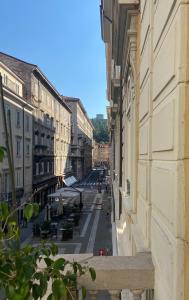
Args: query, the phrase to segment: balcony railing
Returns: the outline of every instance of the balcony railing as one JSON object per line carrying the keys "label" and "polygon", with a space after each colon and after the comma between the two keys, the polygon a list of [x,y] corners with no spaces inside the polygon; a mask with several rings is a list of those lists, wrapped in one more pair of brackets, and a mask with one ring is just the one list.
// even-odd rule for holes
{"label": "balcony railing", "polygon": [[109,299],[114,300],[120,299],[120,295],[122,290],[129,290],[133,296],[133,300],[141,300],[144,292],[154,288],[154,268],[151,257],[151,253],[141,253],[134,256],[94,256],[91,254],[65,254],[63,257],[71,261],[77,261],[83,264],[87,264],[95,269],[96,273],[96,280],[93,282],[88,274],[83,276],[79,278],[78,287],[83,286],[87,289],[90,299],[94,300],[98,299],[98,293],[104,291],[108,291]]}

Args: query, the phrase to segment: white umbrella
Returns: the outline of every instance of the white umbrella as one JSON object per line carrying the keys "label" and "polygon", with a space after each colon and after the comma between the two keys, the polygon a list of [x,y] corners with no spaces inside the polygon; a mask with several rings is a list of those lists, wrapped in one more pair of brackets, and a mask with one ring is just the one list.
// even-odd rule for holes
{"label": "white umbrella", "polygon": [[78,197],[78,193],[77,192],[63,191],[65,192],[61,191],[56,191],[55,193],[48,195],[48,197],[53,198],[69,198]]}

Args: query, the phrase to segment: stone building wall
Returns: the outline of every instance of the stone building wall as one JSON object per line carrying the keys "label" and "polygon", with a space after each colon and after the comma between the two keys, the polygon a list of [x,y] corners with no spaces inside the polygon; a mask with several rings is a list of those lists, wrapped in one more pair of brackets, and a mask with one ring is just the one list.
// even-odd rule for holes
{"label": "stone building wall", "polygon": [[23,92],[23,96],[25,95],[27,102],[32,104],[34,106],[33,121],[33,179],[33,190],[35,190],[36,194],[35,200],[41,203],[42,207],[48,199],[47,195],[55,190],[57,186],[61,186],[65,177],[70,175],[71,171],[70,154],[71,132],[71,111],[63,101],[61,96],[42,72],[39,67],[3,53],[0,53],[0,60],[19,76],[19,74],[24,83]]}
{"label": "stone building wall", "polygon": [[[187,283],[189,279],[188,214],[188,149],[188,131],[189,127],[188,112],[188,81],[189,7],[188,1],[162,1],[141,0],[139,7],[136,1],[130,1],[130,4],[118,3],[118,1],[112,1],[112,15],[113,25],[109,31],[113,33],[109,36],[105,33],[107,54],[108,90],[108,97],[110,101],[110,128],[114,161],[112,163],[113,190],[115,202],[115,216],[117,231],[118,255],[134,255],[139,252],[151,251],[155,270],[155,300],[189,300],[189,289]],[[114,72],[116,66],[120,66],[121,72],[120,81],[116,83]],[[119,86],[119,96],[115,96]]]}
{"label": "stone building wall", "polygon": [[80,99],[76,98],[68,97],[63,97],[66,103],[70,108],[72,112],[72,118],[71,116],[72,124],[72,133],[71,146],[71,150],[72,170],[75,177],[79,180],[83,178],[88,174],[92,167],[92,149],[93,131],[93,127],[91,122],[87,115],[82,103],[81,103]]}
{"label": "stone building wall", "polygon": [[[16,195],[18,203],[25,201],[31,196],[32,192],[32,148],[33,138],[32,115],[34,107],[27,102],[23,97],[24,83],[19,77],[0,61],[0,71],[2,78],[3,90],[3,94],[5,105],[6,120],[9,133],[10,135],[10,129],[8,121],[8,114],[10,114],[11,128],[11,137],[13,149],[13,157],[15,176]],[[0,194],[2,200],[8,200],[9,205],[12,206],[11,180],[8,163],[7,156],[6,154],[3,161],[0,165]],[[6,147],[5,142],[5,138],[2,107],[2,102],[0,105],[0,145]]]}
{"label": "stone building wall", "polygon": [[93,153],[93,164],[94,166],[98,166],[103,165],[108,167],[110,162],[110,145],[108,144],[100,143],[96,143],[95,141],[93,148],[94,146]]}

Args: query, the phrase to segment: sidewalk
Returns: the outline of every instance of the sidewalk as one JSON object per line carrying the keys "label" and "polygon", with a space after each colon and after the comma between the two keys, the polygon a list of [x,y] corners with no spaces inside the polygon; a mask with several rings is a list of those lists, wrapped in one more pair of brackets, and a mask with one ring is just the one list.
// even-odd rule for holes
{"label": "sidewalk", "polygon": [[21,239],[21,243],[24,247],[25,244],[30,243],[28,242],[32,239],[33,233],[33,224],[39,223],[43,221],[45,216],[45,207],[39,214],[36,218],[28,223],[27,222],[27,227],[22,227],[21,230],[21,236],[20,241]]}

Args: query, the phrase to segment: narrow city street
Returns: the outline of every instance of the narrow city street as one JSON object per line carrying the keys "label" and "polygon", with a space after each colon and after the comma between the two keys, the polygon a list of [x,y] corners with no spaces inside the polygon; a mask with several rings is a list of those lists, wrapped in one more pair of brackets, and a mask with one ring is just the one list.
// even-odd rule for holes
{"label": "narrow city street", "polygon": [[[112,251],[111,226],[111,198],[105,189],[102,188],[101,193],[98,193],[97,186],[95,185],[99,185],[103,186],[101,182],[98,182],[101,170],[93,170],[86,179],[79,184],[84,188],[83,195],[83,207],[80,219],[79,226],[74,227],[73,234],[73,238],[66,241],[62,241],[62,234],[59,226],[57,237],[55,236],[47,239],[47,243],[51,241],[57,244],[59,248],[59,254],[65,254],[92,253],[95,255],[99,255],[101,250],[103,250],[103,255],[111,255]],[[34,237],[32,231],[33,224],[34,223],[30,222],[27,227],[22,229],[22,233],[21,238],[23,244],[30,243],[34,245],[38,244],[40,242],[40,238]],[[38,218],[33,222],[35,223],[40,222],[44,220],[45,213],[42,211]]]}

